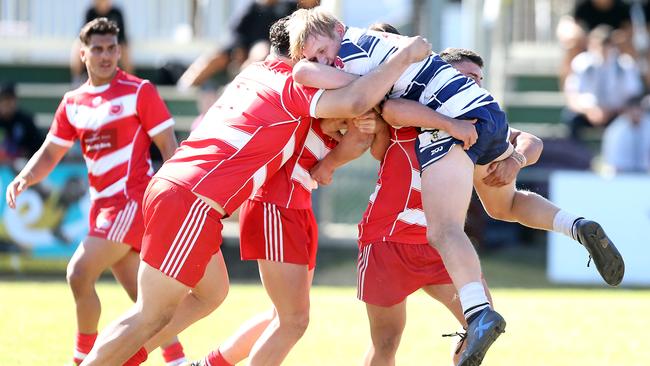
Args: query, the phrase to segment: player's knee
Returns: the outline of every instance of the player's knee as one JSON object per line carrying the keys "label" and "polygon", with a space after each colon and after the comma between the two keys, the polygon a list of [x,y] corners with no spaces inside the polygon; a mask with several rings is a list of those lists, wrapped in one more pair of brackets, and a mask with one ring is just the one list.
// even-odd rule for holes
{"label": "player's knee", "polygon": [[488,215],[492,218],[496,220],[505,221],[513,221],[512,218],[512,213],[510,207],[502,206],[497,206],[493,207],[487,207],[485,208]]}
{"label": "player's knee", "polygon": [[210,313],[219,307],[223,302],[227,296],[229,291],[229,287],[228,283],[224,283],[219,285],[219,287],[214,291],[210,291],[210,293],[202,297],[201,302],[204,304],[205,312]]}
{"label": "player's knee", "polygon": [[427,230],[427,235],[426,233],[428,243],[434,248],[438,250],[443,249],[448,246],[453,245],[453,243],[457,241],[456,239],[459,235],[464,234],[462,228],[457,228],[452,225],[442,225],[437,227],[428,227]]}
{"label": "player's knee", "polygon": [[82,262],[76,261],[71,261],[68,265],[66,271],[66,279],[70,287],[74,290],[80,290],[87,287],[92,286],[96,280],[94,273],[87,268]]}
{"label": "player's knee", "polygon": [[287,332],[299,338],[304,334],[309,324],[310,319],[309,314],[309,310],[297,312],[289,315],[279,315],[280,328],[281,327]]}
{"label": "player's knee", "polygon": [[373,346],[375,349],[375,353],[383,356],[384,357],[389,357],[395,355],[399,346],[401,338],[401,332],[397,331],[385,331],[379,336],[373,336]]}

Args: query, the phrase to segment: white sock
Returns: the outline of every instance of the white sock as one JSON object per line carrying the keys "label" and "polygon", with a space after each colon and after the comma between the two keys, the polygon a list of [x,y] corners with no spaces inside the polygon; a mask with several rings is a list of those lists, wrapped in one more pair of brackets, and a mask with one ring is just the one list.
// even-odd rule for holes
{"label": "white sock", "polygon": [[459,296],[463,312],[466,319],[468,319],[472,315],[490,306],[483,284],[480,282],[470,282],[462,287],[459,291]]}
{"label": "white sock", "polygon": [[577,241],[577,236],[573,229],[574,223],[581,217],[560,209],[560,211],[558,211],[553,220],[553,231],[563,234]]}

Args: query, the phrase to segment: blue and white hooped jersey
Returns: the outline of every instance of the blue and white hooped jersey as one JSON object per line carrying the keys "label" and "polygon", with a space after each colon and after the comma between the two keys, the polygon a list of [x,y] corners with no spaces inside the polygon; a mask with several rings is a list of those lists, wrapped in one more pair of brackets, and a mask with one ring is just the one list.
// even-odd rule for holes
{"label": "blue and white hooped jersey", "polygon": [[[488,92],[480,87],[471,79],[464,76],[434,53],[423,61],[410,65],[395,84],[389,93],[389,98],[403,98],[418,101],[447,116],[454,118],[461,116],[477,108],[496,102]],[[358,28],[348,27],[341,43],[341,47],[338,55],[340,59],[336,66],[349,73],[360,75],[365,75],[387,60],[389,56],[397,50],[402,36]]]}

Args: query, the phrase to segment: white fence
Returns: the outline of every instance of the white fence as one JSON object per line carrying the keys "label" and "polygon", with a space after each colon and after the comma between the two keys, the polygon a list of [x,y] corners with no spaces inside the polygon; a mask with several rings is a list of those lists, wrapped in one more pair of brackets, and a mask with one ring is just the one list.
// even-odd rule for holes
{"label": "white fence", "polygon": [[[114,0],[113,4],[121,9],[125,17],[125,26],[129,40],[133,46],[133,52],[136,63],[155,63],[159,57],[168,58],[172,56],[183,59],[192,59],[208,47],[217,45],[226,33],[230,18],[253,0]],[[83,22],[85,11],[92,5],[92,0],[0,0],[0,62],[49,62],[64,63],[68,61],[70,46],[76,37]]]}

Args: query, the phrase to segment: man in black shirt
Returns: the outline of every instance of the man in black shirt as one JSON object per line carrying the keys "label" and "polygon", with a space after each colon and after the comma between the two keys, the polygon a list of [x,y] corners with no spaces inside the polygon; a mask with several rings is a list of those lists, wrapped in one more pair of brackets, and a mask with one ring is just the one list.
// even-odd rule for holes
{"label": "man in black shirt", "polygon": [[599,25],[603,24],[611,26],[614,29],[624,29],[630,25],[630,7],[620,0],[587,0],[576,5],[573,14],[574,20],[588,33]]}
{"label": "man in black shirt", "polygon": [[291,0],[287,1],[277,0],[255,0],[240,14],[233,17],[230,26],[230,31],[227,41],[215,51],[201,56],[191,64],[178,81],[178,86],[182,89],[200,85],[214,74],[224,70],[234,61],[237,65],[237,69],[245,66],[249,63],[262,60],[269,54],[269,44],[268,40],[270,26],[279,19],[290,14],[298,8],[310,8],[318,5],[320,0]]}
{"label": "man in black shirt", "polygon": [[7,83],[0,86],[0,161],[6,163],[18,158],[27,158],[33,155],[39,148],[42,142],[42,137],[34,123],[33,116],[17,108],[17,98],[14,85],[11,83]]}

